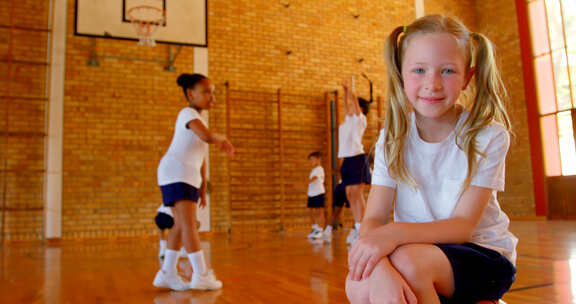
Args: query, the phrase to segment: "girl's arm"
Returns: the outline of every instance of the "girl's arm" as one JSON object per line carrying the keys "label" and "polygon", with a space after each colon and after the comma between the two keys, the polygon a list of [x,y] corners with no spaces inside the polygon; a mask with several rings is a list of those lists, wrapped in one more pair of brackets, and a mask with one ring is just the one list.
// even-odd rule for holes
{"label": "girl's arm", "polygon": [[200,171],[201,171],[202,183],[199,190],[200,192],[200,199],[199,206],[202,208],[206,207],[206,199],[207,184],[206,175],[206,160],[204,160]]}
{"label": "girl's arm", "polygon": [[355,93],[354,84],[353,78],[347,82],[343,82],[342,87],[343,85],[343,97],[344,105],[346,109],[346,115],[349,116],[358,115],[361,113],[361,109],[359,105],[357,97]]}
{"label": "girl's arm", "polygon": [[452,217],[448,219],[425,223],[393,223],[382,228],[378,233],[384,236],[390,236],[389,240],[397,246],[412,243],[464,243],[469,241],[487,205],[492,194],[492,189],[475,186],[470,186],[463,194],[454,211]]}
{"label": "girl's arm", "polygon": [[[352,280],[360,280],[369,260],[358,260],[370,256],[363,253],[364,246],[357,250],[357,243],[368,238],[371,241],[375,243],[374,246],[385,244],[392,245],[384,240],[375,240],[372,236],[379,232],[381,228],[391,224],[388,224],[392,209],[395,197],[395,188],[386,186],[372,185],[368,196],[367,205],[360,229],[360,237],[348,255],[348,261],[350,272],[350,276]],[[388,259],[386,255],[381,255],[372,253],[373,258],[370,261],[371,270],[380,262]],[[383,248],[380,251],[392,250]]]}
{"label": "girl's arm", "polygon": [[234,147],[228,140],[225,136],[217,133],[212,132],[207,128],[204,125],[199,119],[195,119],[190,121],[186,124],[186,127],[194,132],[198,137],[204,141],[209,144],[214,144],[218,145],[221,150],[227,153],[230,157],[234,155],[235,151]]}
{"label": "girl's arm", "polygon": [[225,140],[226,140],[225,136],[217,133],[212,132],[207,128],[204,125],[201,120],[197,119],[193,119],[187,123],[186,127],[195,133],[199,137],[204,141],[209,144],[217,144]]}
{"label": "girl's arm", "polygon": [[372,185],[370,191],[367,202],[367,206],[364,217],[362,221],[360,232],[360,237],[387,224],[391,213],[395,195],[395,188],[384,186]]}
{"label": "girl's arm", "polygon": [[475,182],[464,191],[455,208],[452,215],[449,219],[426,223],[395,223],[381,229],[379,233],[383,236],[389,235],[389,240],[398,246],[409,243],[462,243],[470,241],[473,233],[483,214],[494,190],[504,191],[504,175],[505,161],[510,142],[510,137],[506,128],[495,126],[490,132],[494,132],[485,149],[485,157],[480,161],[474,178]]}
{"label": "girl's arm", "polygon": [[358,280],[369,276],[377,263],[384,257],[388,256],[399,246],[411,243],[424,243],[428,244],[443,243],[463,243],[469,241],[490,199],[492,189],[475,186],[470,186],[463,194],[457,205],[451,218],[427,223],[416,223],[396,222],[381,226],[361,235],[351,250],[349,257],[349,263],[354,271],[351,275],[353,279]]}

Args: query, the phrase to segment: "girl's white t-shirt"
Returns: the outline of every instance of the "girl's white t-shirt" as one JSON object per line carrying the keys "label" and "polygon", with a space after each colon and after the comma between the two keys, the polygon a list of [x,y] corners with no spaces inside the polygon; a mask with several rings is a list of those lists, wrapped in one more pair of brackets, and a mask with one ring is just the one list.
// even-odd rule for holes
{"label": "girl's white t-shirt", "polygon": [[324,170],[322,166],[316,166],[311,172],[309,177],[310,179],[314,177],[315,176],[317,177],[314,181],[310,182],[308,187],[308,191],[307,193],[309,197],[312,197],[320,195],[325,193],[324,183],[325,177],[325,175]]}
{"label": "girl's white t-shirt", "polygon": [[[454,131],[442,142],[435,143],[425,142],[420,137],[415,122],[414,113],[412,113],[409,133],[406,138],[405,158],[408,171],[417,184],[416,188],[402,183],[398,185],[389,174],[383,149],[385,132],[381,131],[375,152],[375,163],[371,184],[396,188],[396,199],[394,217],[397,222],[428,222],[451,218],[461,196],[460,192],[466,177],[468,164],[466,154],[456,144]],[[478,169],[471,181],[471,185],[493,189],[490,200],[472,236],[472,242],[499,252],[515,264],[517,238],[508,230],[510,220],[500,207],[497,198],[497,191],[503,191],[505,183],[505,160],[510,141],[509,134],[501,124],[493,123],[479,132],[476,138],[477,149],[486,156],[478,156]],[[460,116],[455,131],[461,126],[470,113],[465,109]]]}
{"label": "girl's white t-shirt", "polygon": [[362,113],[355,115],[346,115],[345,120],[339,127],[338,134],[339,138],[338,151],[338,158],[342,158],[351,157],[364,154],[364,148],[362,142],[363,135],[367,127],[367,121],[366,116]]}
{"label": "girl's white t-shirt", "polygon": [[190,107],[186,107],[180,111],[175,126],[174,134],[169,148],[161,160],[157,170],[158,184],[161,186],[178,182],[184,182],[199,189],[202,183],[201,168],[209,145],[201,139],[191,130],[186,127],[189,121],[199,119],[205,126],[206,123],[198,111]]}

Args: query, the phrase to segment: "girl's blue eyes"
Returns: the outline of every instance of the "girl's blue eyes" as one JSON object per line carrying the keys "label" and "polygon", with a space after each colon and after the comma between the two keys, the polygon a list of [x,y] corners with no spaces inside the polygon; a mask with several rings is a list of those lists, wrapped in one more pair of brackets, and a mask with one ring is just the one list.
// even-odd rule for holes
{"label": "girl's blue eyes", "polygon": [[[452,74],[456,73],[454,69],[444,69],[443,71],[442,69],[442,74]],[[425,73],[425,70],[422,68],[415,68],[413,71],[414,73],[421,74]]]}

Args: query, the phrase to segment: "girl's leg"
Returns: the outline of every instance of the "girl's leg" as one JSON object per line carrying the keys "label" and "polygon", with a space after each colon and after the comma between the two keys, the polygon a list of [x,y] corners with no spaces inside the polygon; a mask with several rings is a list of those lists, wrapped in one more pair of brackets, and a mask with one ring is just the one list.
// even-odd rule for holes
{"label": "girl's leg", "polygon": [[176,222],[181,229],[182,242],[187,252],[196,252],[201,250],[200,243],[199,235],[196,223],[196,213],[197,205],[195,202],[188,200],[183,200],[175,203],[176,218]]}
{"label": "girl's leg", "polygon": [[182,201],[176,202],[175,206],[177,219],[181,224],[183,245],[188,253],[188,258],[192,266],[193,274],[188,288],[202,290],[211,290],[220,289],[222,286],[222,282],[216,279],[212,271],[208,269],[203,252],[201,248],[197,223],[196,216],[197,210],[197,206],[196,202],[188,200],[184,200]]}
{"label": "girl's leg", "polygon": [[167,248],[164,254],[164,259],[161,270],[157,274],[153,282],[154,286],[162,288],[168,288],[179,291],[186,290],[190,288],[188,283],[182,280],[182,279],[178,274],[177,265],[178,261],[179,249],[181,246],[181,228],[178,221],[176,219],[175,224],[168,234],[167,244]]}
{"label": "girl's leg", "polygon": [[175,222],[173,228],[169,230],[167,241],[167,248],[164,253],[164,261],[162,265],[162,270],[169,276],[177,276],[178,272],[177,269],[178,255],[181,245],[181,225],[180,221],[175,218]]}
{"label": "girl's leg", "polygon": [[177,216],[177,220],[181,223],[182,235],[182,240],[194,272],[194,276],[202,275],[206,274],[208,270],[200,243],[199,234],[196,221],[197,203],[189,200],[184,200],[182,201],[176,202],[175,207]]}
{"label": "girl's leg", "polygon": [[351,304],[370,304],[369,295],[370,278],[359,281],[350,280],[348,275],[346,282],[345,290],[347,297]]}
{"label": "girl's leg", "polygon": [[358,184],[356,185],[352,185],[346,186],[346,194],[347,198],[350,203],[353,216],[355,223],[360,223],[362,220],[366,203],[364,197],[364,184]]}
{"label": "girl's leg", "polygon": [[162,259],[164,259],[165,252],[167,247],[167,243],[165,229],[159,229],[159,246],[160,244],[159,253],[159,257]]}
{"label": "girl's leg", "polygon": [[[415,293],[419,304],[440,303],[438,294],[448,297],[452,296],[454,292],[454,282],[451,265],[444,253],[437,247],[433,245],[421,244],[411,244],[402,246],[395,250],[389,257],[394,268],[410,286],[411,290]],[[374,271],[370,277],[361,281],[353,281],[347,278],[346,285],[346,293],[348,298],[352,304],[361,303],[370,303],[369,298],[370,284],[375,274]]]}
{"label": "girl's leg", "polygon": [[314,208],[308,208],[309,212],[310,220],[311,225],[314,226],[316,224],[315,219],[316,221],[314,210]]}
{"label": "girl's leg", "polygon": [[344,207],[335,207],[332,211],[328,225],[330,225],[335,228],[336,228],[336,224],[337,220],[338,219],[343,208]]}
{"label": "girl's leg", "polygon": [[168,234],[167,241],[167,249],[172,250],[179,250],[182,245],[182,240],[181,231],[182,231],[180,222],[175,216],[175,221],[174,226],[170,230]]}
{"label": "girl's leg", "polygon": [[319,226],[323,229],[325,226],[325,211],[323,207],[321,208],[317,208],[317,222]]}
{"label": "girl's leg", "polygon": [[449,298],[454,294],[454,282],[451,264],[440,248],[433,245],[427,244],[408,244],[398,248],[390,255],[390,259],[393,265],[404,278],[418,298],[418,303],[428,304],[429,303],[441,303],[437,295],[440,294]]}
{"label": "girl's leg", "polygon": [[[349,300],[352,304],[361,303],[412,303],[416,303],[416,298],[411,290],[405,290],[410,288],[407,284],[402,276],[389,261],[385,261],[384,264],[379,263],[369,277],[360,281],[355,281],[350,279],[350,275],[347,276],[346,285],[346,293]],[[385,272],[378,268],[385,267]]]}

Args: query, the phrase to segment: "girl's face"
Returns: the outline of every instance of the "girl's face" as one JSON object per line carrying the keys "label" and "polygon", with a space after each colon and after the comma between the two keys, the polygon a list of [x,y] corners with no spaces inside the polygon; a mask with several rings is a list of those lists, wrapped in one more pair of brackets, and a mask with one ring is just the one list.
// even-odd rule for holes
{"label": "girl's face", "polygon": [[402,65],[402,75],[404,83],[404,91],[409,101],[417,113],[428,118],[439,119],[452,111],[461,91],[465,89],[474,72],[466,66],[466,58],[464,50],[457,42],[453,35],[445,33],[422,33],[411,37],[406,48]]}
{"label": "girl's face", "polygon": [[191,105],[195,107],[199,108],[203,110],[209,110],[214,104],[215,99],[214,94],[214,87],[211,82],[208,78],[204,78],[203,80],[195,85],[194,88],[187,90],[189,100]]}

